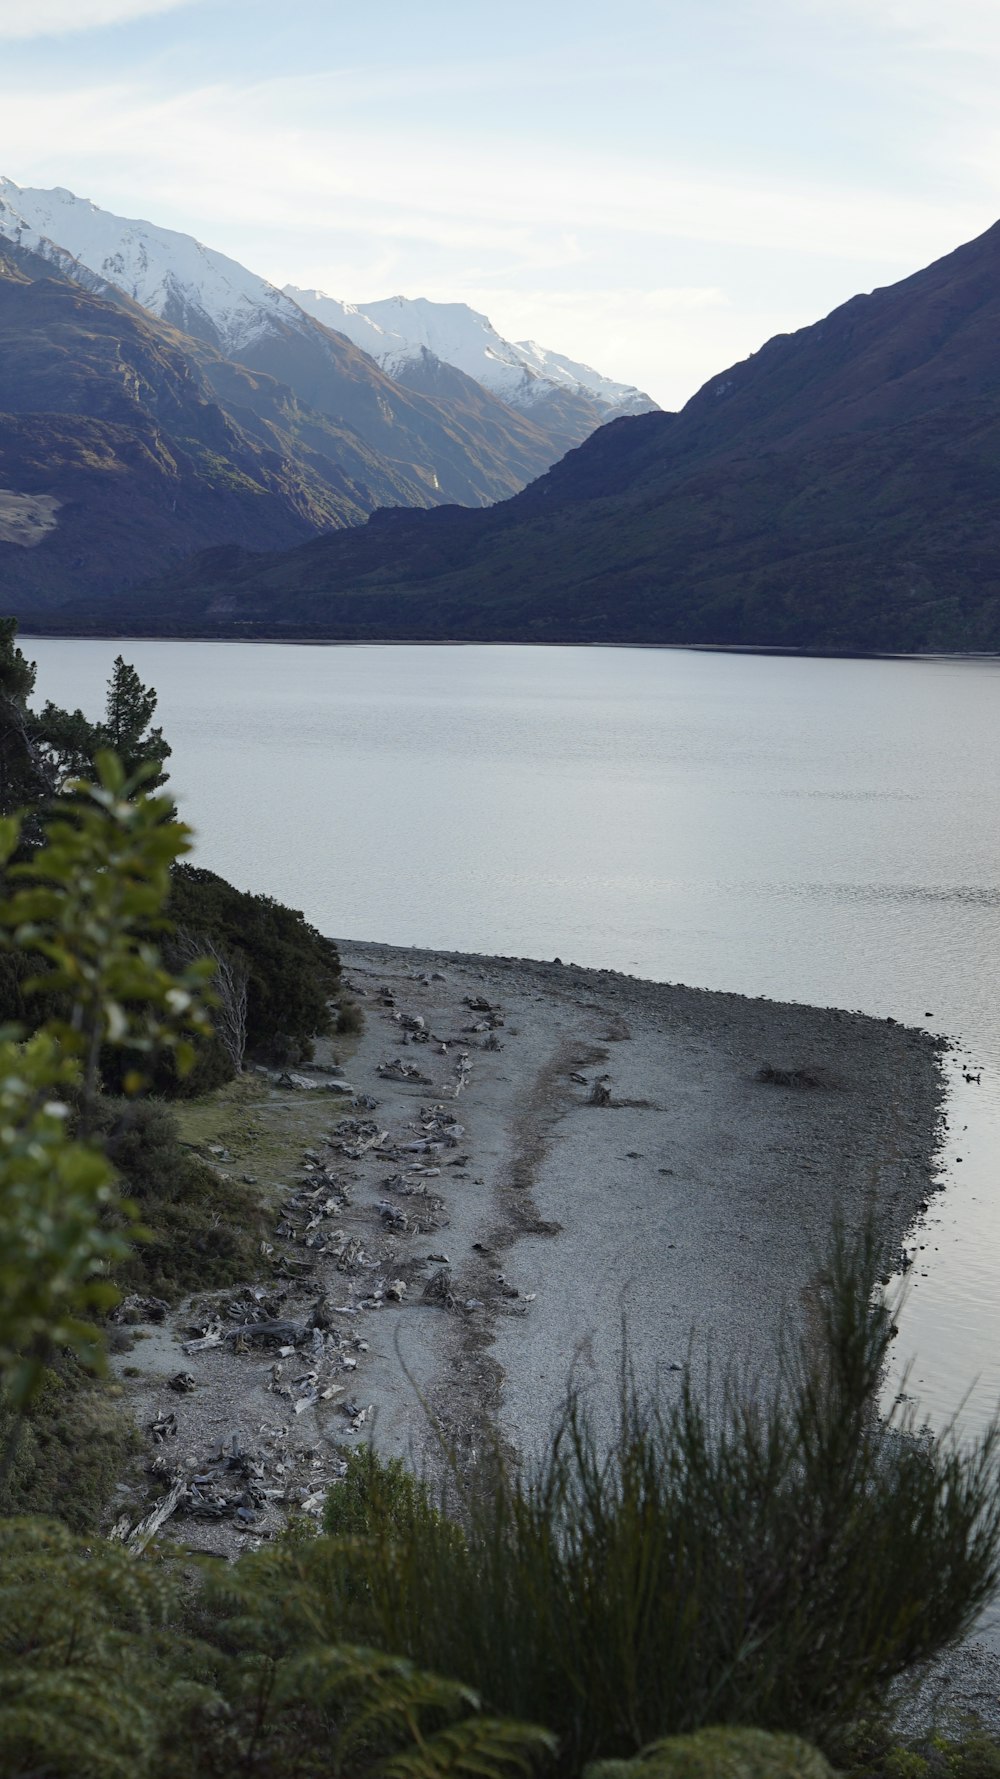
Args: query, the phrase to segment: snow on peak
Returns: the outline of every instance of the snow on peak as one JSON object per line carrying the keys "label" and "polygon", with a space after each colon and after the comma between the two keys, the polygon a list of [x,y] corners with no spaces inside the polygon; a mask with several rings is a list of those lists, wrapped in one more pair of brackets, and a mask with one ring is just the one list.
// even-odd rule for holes
{"label": "snow on peak", "polygon": [[390,374],[425,351],[466,373],[509,404],[527,409],[559,389],[587,398],[609,418],[614,415],[644,412],[657,406],[641,390],[616,382],[582,364],[530,342],[512,343],[501,336],[486,316],[461,303],[441,303],[422,298],[393,297],[359,305],[346,304],[322,292],[286,285],[283,291],[310,315],[344,334],[373,357]]}
{"label": "snow on peak", "polygon": [[62,264],[66,253],[96,277],[116,287],[150,311],[191,333],[216,341],[224,351],[236,353],[265,331],[273,319],[300,329],[304,320],[298,306],[275,287],[227,256],[208,248],[193,237],[140,220],[120,218],[60,187],[49,190],[18,187],[13,181],[0,177],[0,235]]}
{"label": "snow on peak", "polygon": [[499,334],[487,317],[467,305],[396,296],[362,305],[346,304],[322,292],[286,285],[283,291],[224,254],[206,247],[194,237],[144,221],[119,217],[62,187],[33,190],[0,176],[0,236],[32,250],[65,270],[84,269],[96,280],[110,284],[164,320],[237,356],[278,326],[311,333],[314,319],[348,337],[392,376],[425,352],[465,373],[508,404],[529,409],[560,391],[586,400],[594,419],[646,411],[657,406],[644,393],[530,341],[511,343]]}

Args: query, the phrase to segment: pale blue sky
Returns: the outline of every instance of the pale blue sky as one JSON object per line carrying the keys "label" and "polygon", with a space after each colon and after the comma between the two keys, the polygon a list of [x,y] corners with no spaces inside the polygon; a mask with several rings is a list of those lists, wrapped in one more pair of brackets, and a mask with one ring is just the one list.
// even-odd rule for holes
{"label": "pale blue sky", "polygon": [[488,5],[446,0],[346,4],[333,0],[0,0],[0,171],[22,184],[64,185],[106,207],[191,232],[276,281],[318,286],[354,302],[400,293],[471,302],[511,338],[534,337],[678,406],[706,378],[782,331],[813,320],[856,291],[893,281],[989,226],[1000,214],[1000,132],[994,97],[1000,78],[1000,9],[994,0],[507,0]]}

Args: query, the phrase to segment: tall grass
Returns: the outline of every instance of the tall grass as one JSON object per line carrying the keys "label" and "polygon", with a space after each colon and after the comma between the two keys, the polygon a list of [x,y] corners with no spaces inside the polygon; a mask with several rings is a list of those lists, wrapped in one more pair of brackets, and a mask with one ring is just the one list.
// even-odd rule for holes
{"label": "tall grass", "polygon": [[601,1449],[579,1398],[570,1395],[549,1449],[532,1469],[503,1469],[486,1494],[464,1500],[458,1520],[436,1510],[427,1489],[370,1456],[355,1461],[347,1523],[332,1495],[327,1528],[357,1532],[360,1501],[365,1532],[315,1554],[339,1599],[329,1602],[345,1632],[475,1687],[491,1710],[552,1727],[560,1739],[560,1770],[577,1773],[588,1759],[629,1755],[654,1739],[717,1723],[795,1731],[828,1746],[851,1721],[881,1704],[894,1677],[961,1637],[995,1589],[1000,1571],[1000,1453],[995,1425],[966,1449],[952,1435],[933,1443],[880,1425],[872,1409],[892,1336],[891,1313],[876,1286],[881,1262],[870,1237],[853,1244],[835,1237],[812,1336],[784,1344],[777,1385],[756,1393],[730,1374],[708,1401],[686,1373],[673,1402],[644,1403],[627,1387],[612,1449]]}

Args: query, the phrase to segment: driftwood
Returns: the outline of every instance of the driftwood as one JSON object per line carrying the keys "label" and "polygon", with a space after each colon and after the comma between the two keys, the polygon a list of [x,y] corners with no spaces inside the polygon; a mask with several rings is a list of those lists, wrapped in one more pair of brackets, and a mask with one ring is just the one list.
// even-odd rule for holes
{"label": "driftwood", "polygon": [[308,1324],[284,1319],[274,1319],[253,1323],[246,1323],[226,1331],[222,1341],[227,1342],[243,1339],[253,1342],[260,1340],[272,1340],[283,1343],[289,1342],[296,1344],[306,1338],[310,1331]]}
{"label": "driftwood", "polygon": [[187,1481],[182,1475],[178,1475],[167,1493],[156,1503],[155,1507],[131,1528],[128,1516],[123,1516],[112,1529],[109,1536],[112,1540],[123,1542],[129,1554],[137,1556],[143,1553],[156,1534],[177,1509],[187,1492]]}

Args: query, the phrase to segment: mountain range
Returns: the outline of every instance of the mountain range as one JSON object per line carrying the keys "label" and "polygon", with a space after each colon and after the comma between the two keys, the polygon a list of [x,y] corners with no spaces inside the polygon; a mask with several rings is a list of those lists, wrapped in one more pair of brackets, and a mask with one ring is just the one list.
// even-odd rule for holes
{"label": "mountain range", "polygon": [[[384,505],[487,504],[513,493],[548,467],[573,440],[585,437],[615,404],[649,399],[586,371],[603,397],[566,377],[536,374],[526,401],[509,403],[476,377],[424,349],[408,358],[405,377],[394,378],[364,350],[261,277],[187,235],[115,216],[63,189],[31,190],[0,179],[0,589],[38,604],[57,603],[73,594],[118,591],[212,543],[278,548],[326,529],[354,525]],[[31,523],[29,506],[46,501],[44,526]]]}
{"label": "mountain range", "polygon": [[[265,556],[238,549],[210,552],[145,590],[126,621],[136,630],[287,636],[673,643],[863,651],[1000,651],[1000,230],[1000,225],[898,284],[853,298],[816,324],[770,340],[760,351],[710,380],[677,414],[649,413],[608,423],[518,495],[486,510],[379,511],[364,525]],[[62,617],[68,628],[94,622],[79,609]]]}
{"label": "mountain range", "polygon": [[504,340],[485,316],[464,305],[398,297],[359,306],[343,303],[321,292],[285,285],[285,293],[311,315],[350,338],[395,379],[411,387],[423,387],[434,366],[445,364],[461,371],[514,408],[524,411],[567,450],[610,419],[651,411],[657,406],[639,389],[618,383],[584,365],[529,341],[514,343]]}
{"label": "mountain range", "polygon": [[[517,426],[554,398],[521,377],[531,367],[472,310],[396,300],[341,314],[367,348],[322,321],[331,298],[274,291],[248,310],[246,281],[198,282],[181,256],[176,277],[116,233],[87,249],[98,271],[46,243],[60,213],[38,209],[0,265],[0,371],[13,396],[0,420],[0,577],[11,610],[50,630],[180,634],[671,643],[840,650],[1000,650],[1000,225],[900,283],[860,296],[715,376],[676,415],[653,411],[611,419],[514,495],[486,491],[486,449],[470,461],[448,388],[472,388]],[[430,459],[389,458],[356,419],[338,418],[322,406],[334,359],[364,383],[367,401],[381,378],[398,406],[384,425],[398,440],[418,410],[442,427]],[[116,487],[130,510],[111,514],[121,558],[96,572]],[[597,375],[569,364],[567,398]],[[506,401],[462,366],[469,365],[507,391]],[[67,544],[83,535],[86,546],[66,565]],[[444,478],[465,474],[461,503]],[[554,354],[538,355],[553,388]],[[415,385],[439,377],[435,398]],[[74,572],[85,598],[68,597]]]}

